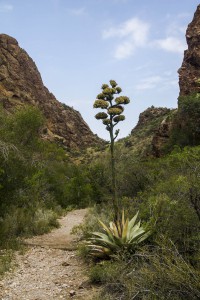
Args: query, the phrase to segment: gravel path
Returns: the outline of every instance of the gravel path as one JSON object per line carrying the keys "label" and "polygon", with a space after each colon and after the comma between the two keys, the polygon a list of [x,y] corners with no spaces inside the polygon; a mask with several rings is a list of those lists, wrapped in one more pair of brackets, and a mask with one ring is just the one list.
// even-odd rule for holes
{"label": "gravel path", "polygon": [[87,283],[88,278],[85,273],[86,266],[83,263],[77,256],[75,251],[73,242],[75,237],[69,233],[73,227],[81,223],[86,213],[86,210],[77,210],[71,212],[60,220],[61,227],[52,231],[52,232],[41,236],[37,236],[27,240],[28,250],[24,255],[16,254],[16,262],[17,266],[14,272],[8,273],[0,283],[0,300],[48,300],[71,299],[83,299],[88,300],[92,299],[97,290]]}

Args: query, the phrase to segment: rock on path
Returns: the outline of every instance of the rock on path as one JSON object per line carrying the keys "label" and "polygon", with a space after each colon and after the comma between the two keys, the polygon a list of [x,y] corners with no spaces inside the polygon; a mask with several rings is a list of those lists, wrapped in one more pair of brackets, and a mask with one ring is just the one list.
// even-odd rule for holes
{"label": "rock on path", "polygon": [[51,233],[35,237],[26,241],[28,244],[28,251],[23,255],[17,254],[16,259],[17,267],[13,273],[7,273],[4,279],[0,283],[0,300],[48,300],[71,299],[83,299],[87,300],[92,299],[96,291],[93,287],[87,284],[87,277],[85,273],[86,266],[83,263],[77,256],[75,251],[64,250],[72,246],[74,238],[70,233],[71,229],[82,222],[87,210],[77,210],[71,212],[60,220],[61,227],[52,231]]}

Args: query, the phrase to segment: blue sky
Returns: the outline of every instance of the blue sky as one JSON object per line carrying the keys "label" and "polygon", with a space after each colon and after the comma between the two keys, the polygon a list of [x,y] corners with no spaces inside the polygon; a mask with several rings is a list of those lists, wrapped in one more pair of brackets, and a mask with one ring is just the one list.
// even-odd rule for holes
{"label": "blue sky", "polygon": [[60,101],[79,110],[93,132],[108,140],[108,134],[101,122],[93,118],[97,110],[93,109],[93,103],[100,90],[102,83],[107,83],[111,79],[116,80],[123,90],[123,94],[130,97],[131,103],[125,107],[126,120],[119,125],[120,131],[120,138],[128,135],[137,122],[140,113],[152,105],[173,108],[177,106],[177,99],[179,91],[177,70],[181,65],[183,57],[183,51],[187,48],[185,40],[185,31],[188,24],[192,19],[199,1],[193,0],[68,0],[0,0],[0,23],[1,33],[5,33],[14,37],[18,40],[20,46],[26,50],[36,63],[46,86],[56,97]]}

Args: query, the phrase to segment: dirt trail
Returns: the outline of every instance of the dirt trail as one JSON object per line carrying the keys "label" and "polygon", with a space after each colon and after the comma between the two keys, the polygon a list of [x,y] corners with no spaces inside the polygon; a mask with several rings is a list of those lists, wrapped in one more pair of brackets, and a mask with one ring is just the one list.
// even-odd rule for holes
{"label": "dirt trail", "polygon": [[7,273],[5,277],[0,283],[0,300],[48,300],[71,299],[83,299],[88,300],[92,299],[96,292],[95,288],[94,288],[87,283],[87,277],[85,273],[85,269],[86,267],[77,256],[75,249],[75,243],[73,243],[75,236],[70,234],[71,230],[75,225],[79,225],[83,220],[87,210],[77,210],[71,212],[60,220],[61,227],[47,234],[41,236],[37,236],[27,240],[28,250],[24,255],[16,254],[16,262],[17,266],[14,272]]}

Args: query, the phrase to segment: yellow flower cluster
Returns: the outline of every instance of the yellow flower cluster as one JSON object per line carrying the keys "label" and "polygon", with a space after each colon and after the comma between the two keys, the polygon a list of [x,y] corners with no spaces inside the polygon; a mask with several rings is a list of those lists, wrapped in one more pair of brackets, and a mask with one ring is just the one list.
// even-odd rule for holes
{"label": "yellow flower cluster", "polygon": [[114,88],[118,85],[117,84],[115,80],[110,80],[110,86],[111,84],[112,88]]}
{"label": "yellow flower cluster", "polygon": [[120,115],[123,111],[124,110],[122,106],[113,106],[108,109],[108,114],[111,115]]}
{"label": "yellow flower cluster", "polygon": [[115,93],[115,89],[113,88],[108,88],[110,87],[106,88],[103,90],[103,94],[105,94],[105,96],[110,95],[116,94]]}
{"label": "yellow flower cluster", "polygon": [[120,121],[124,121],[125,120],[125,116],[123,115],[117,115],[119,116],[115,116],[113,119],[114,122],[117,123]]}
{"label": "yellow flower cluster", "polygon": [[105,119],[109,116],[104,112],[100,112],[96,114],[95,117],[97,119]]}
{"label": "yellow flower cluster", "polygon": [[104,119],[103,122],[104,125],[108,125],[111,124],[111,120],[109,119]]}
{"label": "yellow flower cluster", "polygon": [[107,101],[103,100],[96,100],[94,103],[93,107],[96,108],[100,108],[104,109],[108,108],[109,104]]}
{"label": "yellow flower cluster", "polygon": [[97,95],[97,99],[104,100],[105,99],[105,95],[102,93],[101,93]]}
{"label": "yellow flower cluster", "polygon": [[103,84],[101,88],[104,90],[105,89],[109,87],[109,85],[107,84]]}
{"label": "yellow flower cluster", "polygon": [[130,101],[130,99],[128,97],[124,96],[119,96],[121,97],[117,97],[115,100],[116,103],[119,104],[124,104],[124,105],[129,103]]}

